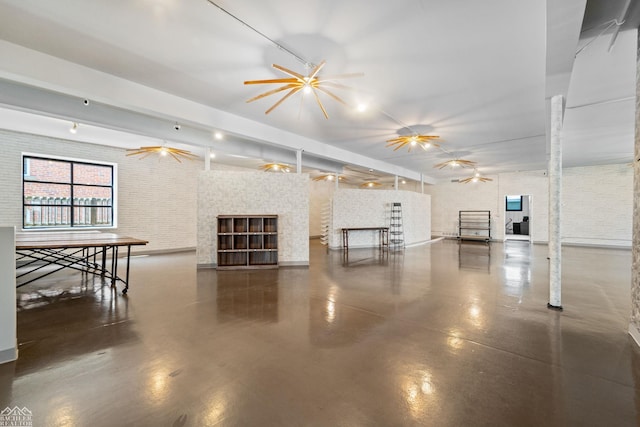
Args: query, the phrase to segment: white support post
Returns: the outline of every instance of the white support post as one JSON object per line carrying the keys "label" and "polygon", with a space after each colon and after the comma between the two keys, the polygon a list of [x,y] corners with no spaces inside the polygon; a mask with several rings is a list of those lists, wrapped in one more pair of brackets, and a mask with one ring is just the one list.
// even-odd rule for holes
{"label": "white support post", "polygon": [[421,192],[423,195],[424,193],[424,176],[421,172],[420,176]]}
{"label": "white support post", "polygon": [[640,346],[640,33],[639,31],[636,48],[636,95],[635,118],[635,137],[633,167],[634,171],[633,190],[632,252],[631,267],[631,320],[629,326],[629,332],[632,337],[638,346]]}
{"label": "white support post", "polygon": [[211,170],[211,150],[208,146],[205,150],[205,163],[204,168],[205,166],[205,171],[207,171]]}
{"label": "white support post", "polygon": [[549,246],[549,297],[548,308],[562,310],[561,295],[561,228],[562,152],[562,139],[561,135],[563,123],[563,108],[564,98],[561,94],[551,98],[551,118],[549,164]]}
{"label": "white support post", "polygon": [[399,176],[395,175],[394,188],[397,192],[399,190],[399,186],[398,177]]}
{"label": "white support post", "polygon": [[302,149],[298,149],[296,152],[296,172],[297,174],[301,174],[302,172],[302,154],[303,150]]}
{"label": "white support post", "polygon": [[335,189],[337,190],[339,187],[339,173],[336,172],[335,175],[335,180],[334,178],[335,184]]}

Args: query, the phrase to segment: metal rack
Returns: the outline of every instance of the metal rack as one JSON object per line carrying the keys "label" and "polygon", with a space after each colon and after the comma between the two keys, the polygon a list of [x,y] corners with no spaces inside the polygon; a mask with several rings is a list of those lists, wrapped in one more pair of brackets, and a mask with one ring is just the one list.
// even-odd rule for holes
{"label": "metal rack", "polygon": [[397,202],[393,202],[391,208],[390,225],[389,230],[390,238],[389,243],[391,248],[395,250],[397,249],[404,248],[404,238],[402,216],[402,208],[401,203]]}
{"label": "metal rack", "polygon": [[479,210],[475,211],[459,211],[458,232],[458,240],[482,240],[488,243],[491,239],[491,212],[487,210]]}

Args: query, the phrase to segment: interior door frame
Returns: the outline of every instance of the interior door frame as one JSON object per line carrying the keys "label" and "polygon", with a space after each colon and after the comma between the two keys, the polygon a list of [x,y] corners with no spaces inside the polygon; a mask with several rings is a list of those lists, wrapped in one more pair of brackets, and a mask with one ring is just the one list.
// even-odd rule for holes
{"label": "interior door frame", "polygon": [[[532,194],[515,194],[509,193],[511,194],[504,194],[502,198],[503,226],[502,230],[503,234],[503,242],[509,240],[527,241],[531,244],[533,242],[532,237],[532,227],[531,225],[533,216],[532,201]],[[506,200],[507,196],[514,196],[518,195],[523,198],[523,204],[525,196],[527,199],[528,205],[529,229],[529,234],[527,235],[527,239],[509,239],[508,236],[513,236],[506,233],[507,216],[506,205]]]}

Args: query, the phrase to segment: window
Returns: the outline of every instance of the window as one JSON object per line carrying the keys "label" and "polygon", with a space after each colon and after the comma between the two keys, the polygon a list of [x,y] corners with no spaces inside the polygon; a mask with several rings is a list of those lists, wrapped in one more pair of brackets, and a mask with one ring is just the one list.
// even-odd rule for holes
{"label": "window", "polygon": [[25,155],[23,159],[23,229],[110,227],[114,225],[114,164],[99,164],[73,160]]}
{"label": "window", "polygon": [[522,211],[522,196],[506,196],[506,211]]}

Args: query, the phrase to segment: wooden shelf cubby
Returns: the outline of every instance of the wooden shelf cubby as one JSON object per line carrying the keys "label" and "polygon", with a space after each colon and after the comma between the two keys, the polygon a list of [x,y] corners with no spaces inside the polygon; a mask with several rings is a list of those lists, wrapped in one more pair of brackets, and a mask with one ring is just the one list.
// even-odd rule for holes
{"label": "wooden shelf cubby", "polygon": [[239,269],[278,268],[278,215],[219,215],[217,219],[217,269]]}

